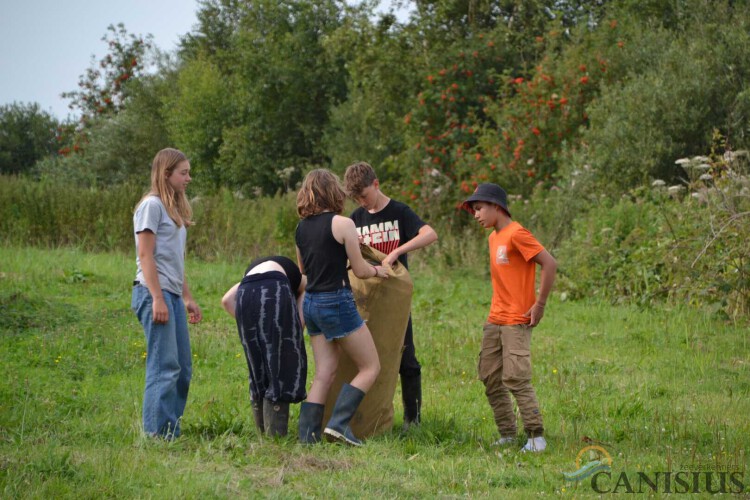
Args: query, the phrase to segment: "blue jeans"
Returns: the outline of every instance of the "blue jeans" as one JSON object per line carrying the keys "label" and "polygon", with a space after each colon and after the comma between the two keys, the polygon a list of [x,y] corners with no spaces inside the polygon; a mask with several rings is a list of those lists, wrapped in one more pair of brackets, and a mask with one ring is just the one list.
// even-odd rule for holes
{"label": "blue jeans", "polygon": [[351,289],[342,288],[337,290],[328,292],[306,292],[303,303],[303,312],[309,336],[314,336],[322,333],[328,341],[345,337],[359,329],[364,323],[358,312]]}
{"label": "blue jeans", "polygon": [[162,292],[170,315],[167,324],[157,324],[153,322],[153,302],[149,290],[143,285],[133,286],[131,307],[136,314],[144,329],[147,347],[146,374],[143,408],[143,429],[148,434],[172,438],[180,435],[180,420],[184,412],[192,373],[191,353],[186,312],[182,297],[162,289]]}

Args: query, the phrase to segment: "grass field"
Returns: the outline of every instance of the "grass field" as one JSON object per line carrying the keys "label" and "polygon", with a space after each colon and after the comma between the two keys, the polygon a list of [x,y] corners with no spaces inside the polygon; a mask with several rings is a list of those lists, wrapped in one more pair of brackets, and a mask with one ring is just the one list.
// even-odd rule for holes
{"label": "grass field", "polygon": [[[645,309],[594,302],[562,302],[555,293],[533,338],[534,382],[544,414],[549,449],[535,456],[518,453],[519,446],[500,450],[489,446],[497,437],[491,413],[475,373],[483,320],[487,313],[491,289],[483,269],[431,272],[429,262],[416,262],[413,312],[418,356],[424,367],[424,424],[402,434],[400,396],[396,396],[396,428],[356,449],[329,444],[305,448],[295,443],[298,406],[294,406],[289,439],[273,440],[256,435],[250,413],[246,367],[233,321],[220,309],[221,294],[239,278],[243,264],[187,262],[191,288],[204,312],[204,322],[190,329],[194,356],[194,376],[180,440],[170,443],[143,438],[139,429],[145,355],[143,333],[128,305],[135,266],[131,255],[85,253],[70,249],[0,248],[0,497],[107,497],[443,497],[484,496],[518,498],[555,495],[578,497],[594,495],[590,482],[566,482],[562,473],[575,471],[578,451],[595,443],[612,456],[611,481],[601,477],[600,488],[626,493],[619,475],[658,477],[657,473],[713,470],[711,489],[721,488],[719,470],[735,472],[733,483],[727,478],[724,491],[737,492],[740,484],[750,489],[747,454],[750,437],[750,353],[747,325],[728,325],[703,312],[679,307]],[[633,491],[651,492],[647,485],[632,483]],[[705,478],[698,473],[699,491],[705,492]]]}

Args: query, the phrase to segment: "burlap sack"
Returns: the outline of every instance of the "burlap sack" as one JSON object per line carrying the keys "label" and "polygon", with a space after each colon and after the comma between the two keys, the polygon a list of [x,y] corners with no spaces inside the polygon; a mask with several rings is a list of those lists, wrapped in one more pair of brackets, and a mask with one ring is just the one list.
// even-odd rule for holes
{"label": "burlap sack", "polygon": [[[351,421],[350,425],[357,438],[365,438],[388,431],[393,425],[393,402],[406,329],[410,312],[413,284],[407,269],[397,261],[390,272],[390,279],[372,278],[363,280],[356,277],[350,269],[349,277],[354,297],[359,313],[365,321],[372,335],[379,357],[381,369],[378,379],[368,392]],[[325,408],[324,423],[328,421],[342,385],[351,381],[357,372],[356,367],[349,357],[342,350],[336,378],[329,393]],[[379,264],[386,256],[372,247],[360,246],[363,257],[372,264]]]}

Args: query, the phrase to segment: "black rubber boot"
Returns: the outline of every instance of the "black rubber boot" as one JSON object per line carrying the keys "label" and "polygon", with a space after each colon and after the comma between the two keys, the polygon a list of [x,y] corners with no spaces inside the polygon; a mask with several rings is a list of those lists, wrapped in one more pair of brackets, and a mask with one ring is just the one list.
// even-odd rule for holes
{"label": "black rubber boot", "polygon": [[251,405],[254,419],[256,427],[261,434],[265,432],[264,422],[263,407],[263,402],[261,401],[251,400]]}
{"label": "black rubber boot", "polygon": [[265,432],[268,436],[273,437],[277,436],[282,437],[287,435],[288,429],[289,407],[289,403],[278,402],[274,402],[264,398],[263,403],[263,419],[265,428]]}
{"label": "black rubber boot", "polygon": [[330,419],[323,433],[334,439],[347,444],[355,446],[359,446],[363,443],[354,436],[348,424],[353,416],[364,397],[365,393],[359,389],[349,384],[344,384],[341,389]]}
{"label": "black rubber boot", "polygon": [[321,432],[322,428],[322,422],[324,414],[324,405],[315,403],[306,402],[302,402],[299,417],[299,429],[298,434],[300,443],[307,444],[314,444],[320,442],[322,436]]}
{"label": "black rubber boot", "polygon": [[422,390],[421,385],[421,375],[418,375],[409,377],[401,376],[401,382],[402,396],[404,411],[404,420],[403,429],[405,430],[414,425],[419,425],[421,421]]}

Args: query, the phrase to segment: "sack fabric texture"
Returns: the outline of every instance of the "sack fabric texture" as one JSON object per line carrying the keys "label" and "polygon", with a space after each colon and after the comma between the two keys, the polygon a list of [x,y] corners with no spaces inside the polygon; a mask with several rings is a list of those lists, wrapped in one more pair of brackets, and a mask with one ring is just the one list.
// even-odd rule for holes
{"label": "sack fabric texture", "polygon": [[[355,435],[360,439],[369,437],[386,432],[392,428],[394,412],[393,402],[406,329],[410,314],[413,285],[409,272],[398,260],[392,268],[387,279],[377,278],[359,279],[349,269],[349,278],[357,309],[371,332],[378,354],[381,367],[380,373],[373,387],[369,390],[349,424]],[[351,381],[357,372],[356,366],[342,350],[335,381],[330,389],[325,407],[324,422],[329,419],[342,385]],[[365,261],[377,266],[387,255],[367,246],[360,246]]]}

